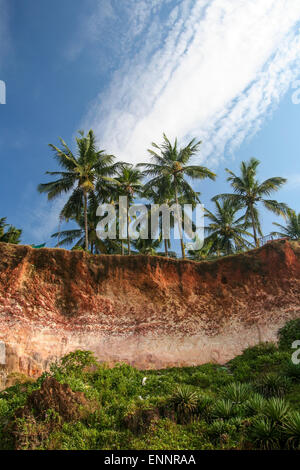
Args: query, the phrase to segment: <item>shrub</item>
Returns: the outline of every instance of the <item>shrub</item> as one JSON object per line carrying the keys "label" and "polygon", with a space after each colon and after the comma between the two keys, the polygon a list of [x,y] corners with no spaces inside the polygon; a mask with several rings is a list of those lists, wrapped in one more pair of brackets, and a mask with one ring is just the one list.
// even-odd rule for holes
{"label": "shrub", "polygon": [[188,381],[191,385],[198,386],[202,388],[207,388],[210,386],[211,382],[211,378],[206,374],[199,371],[197,372],[196,372],[190,377]]}
{"label": "shrub", "polygon": [[214,441],[219,440],[223,437],[229,437],[230,434],[234,434],[236,431],[236,426],[227,422],[226,422],[221,419],[217,419],[219,420],[216,420],[208,427],[207,432],[209,437]]}
{"label": "shrub", "polygon": [[269,373],[262,376],[255,382],[254,387],[257,392],[262,394],[264,397],[268,398],[274,396],[280,397],[285,395],[289,389],[291,384],[289,380],[284,376],[273,373]]}
{"label": "shrub", "polygon": [[277,427],[271,420],[259,417],[254,420],[254,421],[249,429],[248,437],[255,447],[264,450],[274,450],[279,448],[279,443],[280,435]]}
{"label": "shrub", "polygon": [[50,371],[53,376],[68,375],[73,373],[82,374],[85,368],[89,367],[93,365],[96,366],[97,362],[92,352],[88,351],[77,350],[70,353],[61,358],[61,359],[50,366]]}
{"label": "shrub", "polygon": [[197,405],[197,409],[196,410],[197,414],[206,419],[209,417],[214,401],[214,400],[211,396],[207,395],[198,395]]}
{"label": "shrub", "polygon": [[281,423],[287,415],[289,411],[290,407],[288,403],[283,399],[274,397],[269,399],[265,406],[263,410],[263,414],[270,420],[276,424]]}
{"label": "shrub", "polygon": [[300,449],[300,413],[298,412],[290,412],[285,418],[282,428],[283,428],[283,431],[287,438],[287,445],[295,449]]}
{"label": "shrub", "polygon": [[284,369],[284,374],[288,377],[293,381],[296,382],[300,382],[300,364],[295,364],[291,361],[289,361],[286,365]]}
{"label": "shrub", "polygon": [[300,340],[300,318],[297,319],[289,321],[280,329],[279,330],[277,334],[279,347],[283,349],[290,350],[293,342],[296,340]]}
{"label": "shrub", "polygon": [[197,393],[188,386],[182,385],[184,386],[178,386],[174,392],[172,396],[170,401],[178,415],[182,420],[189,419],[196,410],[197,409],[198,399]]}
{"label": "shrub", "polygon": [[266,405],[266,399],[262,396],[259,394],[255,393],[249,398],[245,404],[245,406],[247,413],[251,416],[262,413]]}
{"label": "shrub", "polygon": [[223,388],[221,392],[222,396],[227,399],[237,404],[241,404],[247,400],[252,390],[251,386],[248,384],[244,384],[237,382],[236,383],[232,383]]}
{"label": "shrub", "polygon": [[223,399],[216,401],[215,405],[212,410],[212,414],[213,416],[218,418],[229,419],[235,416],[236,415],[236,411],[234,405],[230,400]]}

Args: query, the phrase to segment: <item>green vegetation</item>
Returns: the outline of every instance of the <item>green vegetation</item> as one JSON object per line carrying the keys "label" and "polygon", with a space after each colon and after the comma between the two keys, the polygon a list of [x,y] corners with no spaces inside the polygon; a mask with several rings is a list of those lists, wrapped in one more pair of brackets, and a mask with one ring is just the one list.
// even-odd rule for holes
{"label": "green vegetation", "polygon": [[7,224],[6,223],[6,218],[0,218],[0,242],[4,243],[19,244],[22,232],[22,230],[18,229],[11,225]]}
{"label": "green vegetation", "polygon": [[215,197],[214,200],[222,199],[227,200],[228,199],[237,204],[242,203],[246,210],[245,217],[245,223],[251,222],[253,230],[253,235],[256,246],[259,246],[258,233],[261,237],[262,235],[259,219],[257,204],[261,202],[266,209],[278,215],[286,216],[290,210],[285,203],[280,203],[275,200],[265,199],[273,192],[279,190],[286,181],[286,179],[279,177],[273,177],[266,180],[261,183],[257,180],[257,168],[261,162],[255,158],[251,158],[249,162],[242,162],[240,168],[241,172],[240,176],[235,175],[231,170],[227,169],[226,170],[229,175],[228,180],[233,188],[234,194],[221,194]]}
{"label": "green vegetation", "polygon": [[[156,240],[130,240],[128,226],[132,222],[129,218],[129,206],[140,200],[147,201],[146,206],[150,216],[151,204],[171,206],[189,204],[194,208],[199,201],[200,193],[193,188],[192,182],[208,178],[212,180],[216,180],[216,175],[208,168],[194,164],[193,160],[200,150],[201,142],[193,138],[185,147],[180,148],[176,139],[172,144],[164,133],[162,145],[152,143],[152,149],[148,149],[151,159],[150,163],[141,163],[135,166],[122,162],[116,162],[116,157],[98,149],[94,133],[91,129],[86,136],[81,132],[76,140],[77,150],[75,155],[61,138],[61,149],[51,144],[49,145],[63,171],[46,173],[60,178],[38,186],[39,193],[47,193],[49,201],[65,193],[70,193],[70,197],[60,213],[59,228],[63,222],[72,221],[79,225],[78,229],[58,231],[51,236],[57,239],[57,247],[73,245],[72,249],[83,249],[95,254],[138,254],[177,256],[171,250],[170,235],[162,232],[162,217],[160,212],[160,229]],[[253,157],[249,162],[241,162],[241,177],[228,170],[228,180],[233,188],[234,194],[219,194],[212,199],[215,203],[215,214],[205,208],[206,216],[210,222],[206,229],[204,245],[201,250],[188,252],[189,258],[198,261],[232,254],[253,248],[253,238],[255,246],[259,246],[258,235],[262,236],[257,205],[261,202],[264,207],[277,215],[289,217],[287,227],[277,224],[285,235],[294,239],[299,239],[299,219],[287,205],[268,198],[271,193],[278,190],[287,181],[280,177],[272,177],[260,183],[257,179],[257,168],[260,162]],[[118,201],[120,196],[127,196],[127,247],[125,248],[123,239],[101,240],[97,237],[96,228],[101,219],[97,214],[97,207],[101,204],[111,204],[118,213],[119,209]],[[181,248],[182,258],[186,258],[186,247],[183,233],[184,223],[183,218],[178,227],[181,239]],[[171,213],[170,228],[174,229],[175,225],[174,214]],[[164,254],[160,248],[164,243]],[[277,236],[283,233],[272,232]],[[251,226],[253,234],[248,231]],[[193,230],[197,229],[192,222]]]}
{"label": "green vegetation", "polygon": [[281,231],[276,231],[272,232],[272,235],[283,237],[287,237],[293,240],[299,240],[300,238],[300,213],[298,214],[297,214],[292,210],[288,212],[286,226],[284,226],[280,224],[274,222],[273,224],[278,227],[279,227]]}
{"label": "green vegetation", "polygon": [[[125,364],[118,364],[111,368],[104,364],[98,364],[90,352],[78,351],[69,354],[51,366],[50,372],[44,374],[36,381],[24,381],[24,377],[15,385],[0,393],[0,449],[175,449],[300,449],[300,376],[298,366],[291,363],[292,350],[270,343],[264,343],[248,349],[225,365],[207,364],[195,367],[173,368],[162,370],[141,371]],[[280,332],[280,338],[289,338],[289,327],[294,322],[289,322]]]}

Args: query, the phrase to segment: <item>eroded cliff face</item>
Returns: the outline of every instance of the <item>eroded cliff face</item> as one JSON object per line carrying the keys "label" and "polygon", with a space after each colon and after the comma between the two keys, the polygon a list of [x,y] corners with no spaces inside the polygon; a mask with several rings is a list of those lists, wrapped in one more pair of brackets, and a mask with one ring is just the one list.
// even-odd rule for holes
{"label": "eroded cliff face", "polygon": [[262,341],[275,340],[277,331],[286,321],[300,316],[300,245],[294,242],[278,241],[248,253],[224,258],[217,261],[199,263],[144,256],[97,256],[57,249],[47,249],[35,250],[27,246],[0,245],[0,341],[5,342],[6,362],[5,371],[17,371],[34,376],[45,370],[54,359],[78,348],[92,350],[100,360],[109,362],[124,361],[141,368],[161,368],[169,366],[195,365],[211,361],[224,363],[248,346]]}

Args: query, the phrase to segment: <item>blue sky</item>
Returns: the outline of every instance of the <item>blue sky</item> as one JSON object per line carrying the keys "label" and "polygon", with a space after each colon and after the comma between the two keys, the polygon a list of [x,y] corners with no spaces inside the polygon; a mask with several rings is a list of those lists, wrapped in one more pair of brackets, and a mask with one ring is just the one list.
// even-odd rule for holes
{"label": "blue sky", "polygon": [[[293,83],[300,78],[300,4],[299,0],[180,0],[25,0],[0,0],[0,79],[7,83],[7,105],[0,105],[1,210],[0,217],[7,216],[9,222],[23,229],[23,243],[50,243],[50,235],[57,230],[58,215],[64,200],[50,203],[35,191],[38,183],[46,181],[45,171],[57,168],[47,144],[57,144],[59,135],[71,144],[78,129],[95,129],[101,147],[125,161],[136,163],[147,160],[147,149],[152,141],[160,142],[163,131],[172,139],[177,135],[182,144],[194,136],[204,141],[197,161],[215,170],[219,176],[216,183],[204,182],[196,188],[202,192],[202,202],[210,208],[210,198],[217,193],[227,191],[224,167],[237,171],[241,161],[254,156],[261,160],[260,177],[283,176],[288,178],[288,183],[275,197],[299,211],[300,159],[299,129],[300,125],[300,106],[292,103]],[[264,232],[269,234],[276,217],[263,211],[262,217]]]}

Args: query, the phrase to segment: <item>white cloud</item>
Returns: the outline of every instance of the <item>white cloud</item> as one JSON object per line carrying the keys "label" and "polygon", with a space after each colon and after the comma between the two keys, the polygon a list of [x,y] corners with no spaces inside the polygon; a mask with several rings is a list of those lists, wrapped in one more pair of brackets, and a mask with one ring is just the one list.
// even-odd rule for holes
{"label": "white cloud", "polygon": [[[115,34],[114,49],[122,39],[123,45],[119,45],[118,68],[114,73],[109,87],[96,98],[83,122],[83,127],[95,129],[103,147],[125,160],[133,162],[144,161],[147,155],[146,150],[152,141],[160,142],[163,130],[171,138],[177,137],[184,141],[193,135],[204,140],[201,156],[214,165],[223,154],[224,150],[234,150],[246,137],[259,129],[267,113],[274,108],[300,70],[300,35],[296,25],[300,20],[300,0],[244,0],[240,2],[233,0],[190,0],[155,2],[148,0],[124,0],[121,12],[112,0],[107,0],[110,23]],[[97,41],[104,30],[90,27],[90,40]],[[97,24],[97,18],[101,18],[101,7],[94,12],[92,24]],[[121,23],[120,35],[116,34],[117,28]],[[169,12],[166,19],[163,7]]]}

